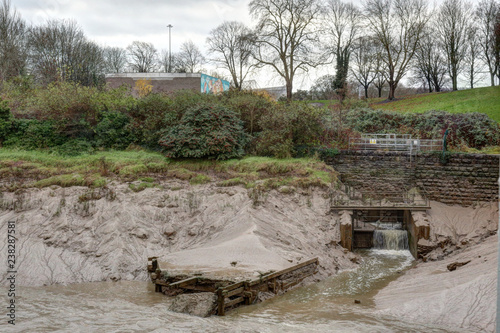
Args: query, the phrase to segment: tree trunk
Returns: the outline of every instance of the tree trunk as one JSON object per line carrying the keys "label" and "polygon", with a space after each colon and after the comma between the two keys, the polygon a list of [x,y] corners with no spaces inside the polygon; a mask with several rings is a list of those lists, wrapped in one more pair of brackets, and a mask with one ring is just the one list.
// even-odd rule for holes
{"label": "tree trunk", "polygon": [[393,100],[395,99],[395,95],[396,85],[393,83],[389,83],[389,93],[388,100]]}
{"label": "tree trunk", "polygon": [[365,97],[367,100],[368,98],[368,85],[366,85],[365,87],[364,85]]}
{"label": "tree trunk", "polygon": [[378,97],[381,98],[382,96],[382,86],[378,86],[380,87],[377,87],[378,91]]}
{"label": "tree trunk", "polygon": [[453,66],[451,75],[452,83],[452,89],[453,91],[457,91],[458,90],[457,81],[457,71],[455,67],[454,68]]}
{"label": "tree trunk", "polygon": [[287,80],[286,83],[287,100],[288,101],[290,102],[292,99],[292,84],[291,80]]}
{"label": "tree trunk", "polygon": [[495,74],[490,72],[491,84],[491,86],[495,86]]}

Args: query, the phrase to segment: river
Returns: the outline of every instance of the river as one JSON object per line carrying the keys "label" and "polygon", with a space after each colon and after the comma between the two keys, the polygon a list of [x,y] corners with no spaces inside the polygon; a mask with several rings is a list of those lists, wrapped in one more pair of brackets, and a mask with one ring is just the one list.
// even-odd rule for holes
{"label": "river", "polygon": [[[7,325],[5,318],[0,324],[0,331],[5,332],[205,332],[424,332],[455,332],[442,327],[428,326],[418,323],[410,323],[401,318],[389,318],[378,315],[375,310],[373,296],[382,288],[412,266],[413,259],[408,251],[369,250],[360,252],[363,259],[359,268],[354,271],[343,272],[322,282],[293,290],[282,296],[254,305],[240,308],[228,313],[225,317],[200,318],[171,312],[167,310],[169,302],[166,296],[155,292],[152,283],[132,281],[82,283],[64,286],[56,285],[41,287],[21,287],[17,299],[16,326]],[[360,300],[361,304],[355,304],[354,300]],[[1,298],[5,302],[7,297]]]}

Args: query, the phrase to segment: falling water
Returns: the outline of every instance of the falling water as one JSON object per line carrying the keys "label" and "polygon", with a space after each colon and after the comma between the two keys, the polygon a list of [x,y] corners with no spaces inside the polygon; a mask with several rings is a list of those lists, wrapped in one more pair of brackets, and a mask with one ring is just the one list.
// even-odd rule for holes
{"label": "falling water", "polygon": [[380,249],[395,250],[408,250],[409,246],[408,245],[408,238],[407,231],[403,230],[398,230],[392,229],[394,230],[375,230],[373,236],[373,240],[374,248]]}

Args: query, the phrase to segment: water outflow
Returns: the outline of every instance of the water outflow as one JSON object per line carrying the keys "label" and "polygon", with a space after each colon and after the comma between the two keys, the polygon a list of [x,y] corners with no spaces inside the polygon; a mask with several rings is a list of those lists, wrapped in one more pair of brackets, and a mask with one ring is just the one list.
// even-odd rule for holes
{"label": "water outflow", "polygon": [[373,236],[373,240],[374,248],[380,249],[395,250],[409,250],[408,242],[408,238],[407,231],[403,230],[396,230],[375,230]]}

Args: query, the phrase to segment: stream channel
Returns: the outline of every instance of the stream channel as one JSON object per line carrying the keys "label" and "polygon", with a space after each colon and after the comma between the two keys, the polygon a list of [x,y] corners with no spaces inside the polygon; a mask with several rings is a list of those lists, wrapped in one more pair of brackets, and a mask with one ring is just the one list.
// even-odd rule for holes
{"label": "stream channel", "polygon": [[[25,332],[425,332],[451,332],[442,327],[428,326],[421,323],[410,323],[401,318],[389,318],[376,314],[373,297],[378,291],[413,265],[413,258],[408,251],[380,250],[372,249],[359,251],[363,261],[357,270],[344,272],[318,283],[293,290],[280,297],[276,297],[261,303],[236,309],[230,312],[224,317],[200,318],[168,311],[169,300],[162,294],[154,292],[154,286],[148,282],[129,281],[109,282],[99,282],[39,287],[20,287],[15,327],[6,324],[4,319],[0,325],[0,331]],[[355,304],[354,300],[360,300],[361,304]]]}

